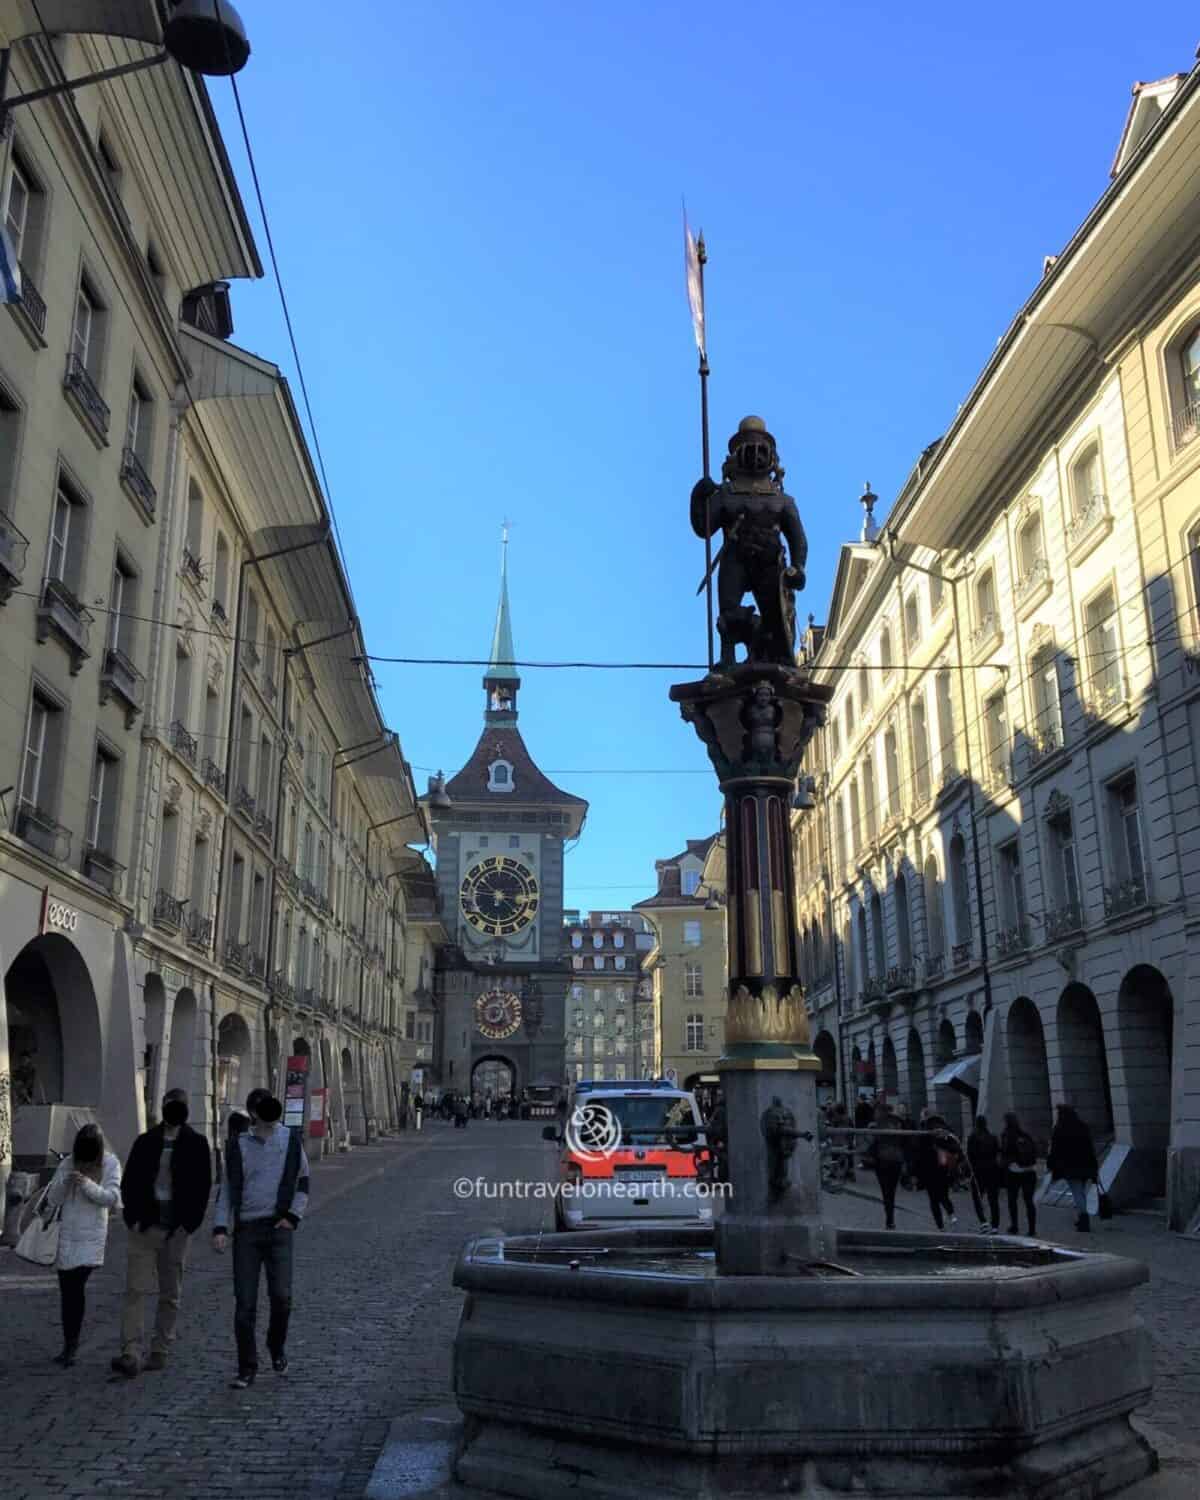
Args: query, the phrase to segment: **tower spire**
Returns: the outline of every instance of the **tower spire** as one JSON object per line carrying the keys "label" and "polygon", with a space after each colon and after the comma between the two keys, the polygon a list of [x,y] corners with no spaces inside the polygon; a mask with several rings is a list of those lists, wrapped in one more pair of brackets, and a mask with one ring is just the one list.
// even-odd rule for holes
{"label": "tower spire", "polygon": [[493,724],[516,723],[516,697],[520,682],[519,674],[512,664],[515,658],[509,601],[507,564],[510,523],[506,521],[502,523],[500,592],[487,673],[482,681],[487,695],[485,720]]}

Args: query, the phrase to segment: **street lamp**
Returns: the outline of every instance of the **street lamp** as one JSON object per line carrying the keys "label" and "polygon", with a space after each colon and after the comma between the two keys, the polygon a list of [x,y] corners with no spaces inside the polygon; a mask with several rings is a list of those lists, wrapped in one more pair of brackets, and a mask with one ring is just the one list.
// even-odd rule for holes
{"label": "street lamp", "polygon": [[[17,106],[74,91],[82,87],[156,67],[172,59],[186,70],[207,76],[230,76],[244,69],[251,50],[243,22],[230,0],[173,0],[162,32],[163,51],[79,78],[66,80],[4,99],[10,63],[11,48],[0,49],[0,138],[5,132],[8,112]],[[118,7],[94,27],[88,23],[87,7],[73,3],[44,7],[47,31],[52,34],[88,32],[142,41],[154,40],[141,17],[133,15],[133,7]]]}

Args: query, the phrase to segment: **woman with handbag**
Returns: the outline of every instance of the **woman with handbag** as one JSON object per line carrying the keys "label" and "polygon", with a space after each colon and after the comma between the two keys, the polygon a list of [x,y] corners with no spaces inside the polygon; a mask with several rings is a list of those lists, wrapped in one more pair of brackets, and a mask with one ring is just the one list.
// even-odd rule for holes
{"label": "woman with handbag", "polygon": [[110,1210],[120,1206],[121,1167],[116,1155],[106,1150],[101,1128],[90,1123],[78,1130],[71,1155],[62,1161],[47,1191],[47,1202],[53,1209],[62,1209],[55,1263],[59,1279],[64,1348],[54,1361],[64,1367],[74,1365],[85,1311],[85,1288],[92,1271],[104,1263]]}

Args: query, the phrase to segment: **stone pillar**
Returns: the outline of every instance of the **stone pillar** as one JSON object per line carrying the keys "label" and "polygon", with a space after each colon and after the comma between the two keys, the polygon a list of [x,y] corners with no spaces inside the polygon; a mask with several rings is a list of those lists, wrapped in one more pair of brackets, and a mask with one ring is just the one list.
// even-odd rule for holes
{"label": "stone pillar", "polygon": [[813,1051],[802,984],[790,815],[802,754],[823,717],[832,688],[814,683],[799,669],[750,662],[671,689],[671,696],[705,744],[726,800],[728,937],[728,980],[725,1052],[718,1065],[725,1097],[731,1191],[715,1229],[718,1263],[723,1274],[793,1274],[798,1261],[829,1258],[836,1252],[836,1231],[822,1219],[816,1083],[821,1064]]}

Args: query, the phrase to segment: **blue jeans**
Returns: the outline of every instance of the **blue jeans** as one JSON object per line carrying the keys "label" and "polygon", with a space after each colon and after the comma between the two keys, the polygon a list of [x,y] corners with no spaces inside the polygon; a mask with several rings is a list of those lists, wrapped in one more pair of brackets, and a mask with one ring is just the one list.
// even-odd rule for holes
{"label": "blue jeans", "polygon": [[1067,1184],[1071,1194],[1077,1214],[1084,1217],[1088,1216],[1087,1198],[1088,1182],[1080,1180],[1068,1179]]}
{"label": "blue jeans", "polygon": [[254,1373],[258,1366],[255,1331],[260,1271],[265,1266],[270,1313],[266,1344],[274,1359],[284,1354],[291,1306],[294,1229],[275,1229],[273,1218],[240,1224],[233,1235],[233,1267],[235,1298],[235,1327],[239,1373]]}

